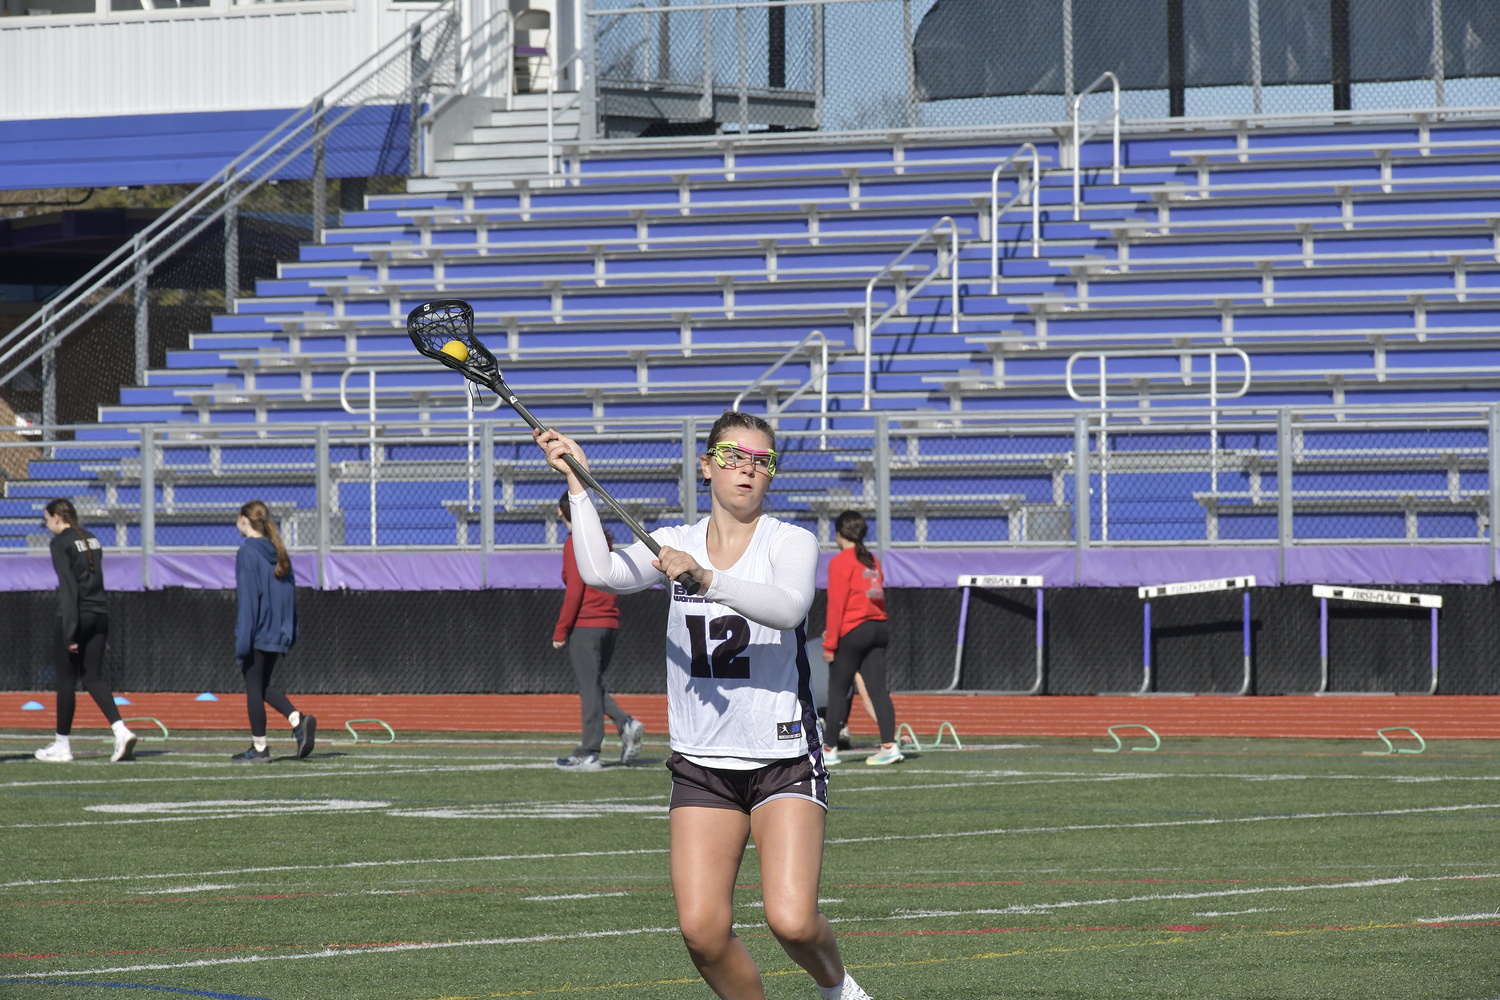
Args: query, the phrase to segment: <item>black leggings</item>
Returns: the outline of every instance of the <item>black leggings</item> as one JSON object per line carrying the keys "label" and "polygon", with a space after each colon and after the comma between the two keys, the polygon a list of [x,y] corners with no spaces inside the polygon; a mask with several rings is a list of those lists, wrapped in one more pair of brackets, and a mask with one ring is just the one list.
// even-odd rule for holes
{"label": "black leggings", "polygon": [[246,688],[248,713],[253,737],[262,737],[266,736],[267,718],[264,705],[269,704],[284,716],[289,717],[296,709],[280,690],[269,685],[271,674],[282,653],[255,649],[242,665]]}
{"label": "black leggings", "polygon": [[840,638],[834,660],[829,666],[828,703],[824,730],[834,739],[847,722],[850,700],[848,694],[856,673],[861,674],[877,719],[882,744],[895,743],[895,716],[893,703],[887,688],[885,656],[888,639],[887,621],[865,621]]}
{"label": "black leggings", "polygon": [[59,622],[56,649],[57,710],[57,734],[69,736],[76,707],[75,689],[79,678],[111,725],[121,719],[109,686],[102,678],[102,663],[107,642],[109,619],[105,614],[81,614],[75,639],[79,651],[70,653]]}

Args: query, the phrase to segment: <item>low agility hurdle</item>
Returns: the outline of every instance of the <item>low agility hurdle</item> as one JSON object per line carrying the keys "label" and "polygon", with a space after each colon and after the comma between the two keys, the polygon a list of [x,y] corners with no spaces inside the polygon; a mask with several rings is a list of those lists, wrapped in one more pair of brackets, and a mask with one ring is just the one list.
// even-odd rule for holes
{"label": "low agility hurdle", "polygon": [[1242,685],[1235,695],[1246,695],[1249,691],[1252,679],[1250,589],[1257,585],[1254,575],[1142,587],[1138,588],[1138,597],[1144,601],[1143,682],[1137,694],[1147,694],[1151,692],[1153,680],[1153,670],[1151,658],[1151,599],[1193,594],[1207,593],[1240,589],[1244,590],[1242,605],[1242,632],[1243,674]]}
{"label": "low agility hurdle", "polygon": [[1329,690],[1328,601],[1332,599],[1409,608],[1413,606],[1430,609],[1430,682],[1427,694],[1435,694],[1438,686],[1438,613],[1443,603],[1442,596],[1361,588],[1313,585],[1313,596],[1320,600],[1320,645],[1321,673],[1320,684],[1316,694],[1340,694]]}
{"label": "low agility hurdle", "polygon": [[1035,677],[1033,685],[1027,690],[991,692],[1002,695],[1034,695],[1040,693],[1043,683],[1044,672],[1043,588],[1043,576],[979,575],[960,575],[956,584],[963,589],[960,612],[953,674],[949,685],[943,691],[956,691],[960,680],[971,592],[972,588],[996,589],[1035,588],[1036,604],[1035,649]]}

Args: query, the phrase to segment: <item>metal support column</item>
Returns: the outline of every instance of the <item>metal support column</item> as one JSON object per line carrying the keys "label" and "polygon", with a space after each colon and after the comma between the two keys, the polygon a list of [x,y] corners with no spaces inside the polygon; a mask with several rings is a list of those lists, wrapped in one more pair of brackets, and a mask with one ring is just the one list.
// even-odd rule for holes
{"label": "metal support column", "polygon": [[684,525],[694,525],[698,519],[698,506],[697,499],[700,470],[697,458],[697,445],[696,422],[693,417],[683,419],[681,442],[682,465],[680,479],[680,497]]}
{"label": "metal support column", "polygon": [[1497,560],[1497,536],[1500,536],[1500,405],[1492,405],[1489,414],[1488,451],[1488,508],[1489,530],[1489,561],[1488,574],[1494,580]]}
{"label": "metal support column", "polygon": [[[224,232],[225,236],[224,267],[225,307],[231,314],[235,308],[234,304],[240,293],[239,248],[239,204],[235,202],[227,206],[224,216]],[[234,195],[234,186],[226,189],[225,198],[227,202],[232,202]]]}
{"label": "metal support column", "polygon": [[145,372],[149,362],[149,338],[148,272],[145,258],[140,252],[143,241],[138,235],[135,241],[136,263],[136,274],[134,282],[135,326],[135,385],[139,386],[144,384]]}
{"label": "metal support column", "polygon": [[1075,414],[1074,474],[1075,478],[1074,503],[1076,559],[1075,571],[1081,575],[1083,552],[1089,546],[1090,532],[1090,479],[1088,415],[1080,412]]}
{"label": "metal support column", "polygon": [[495,478],[493,420],[484,420],[481,425],[480,444],[481,451],[480,464],[482,491],[480,500],[481,566],[481,582],[483,588],[488,588],[488,568],[494,548],[495,498],[494,482]]}
{"label": "metal support column", "polygon": [[322,98],[318,99],[312,125],[314,140],[313,144],[312,213],[312,242],[317,245],[322,242],[326,219],[326,184],[325,143],[322,134],[324,120]]}
{"label": "metal support column", "polygon": [[409,177],[424,177],[424,165],[421,148],[421,125],[423,88],[419,85],[419,81],[425,70],[420,44],[421,30],[420,25],[413,25],[410,30],[410,78],[412,86],[409,113]]}
{"label": "metal support column", "polygon": [[1263,79],[1259,0],[1248,0],[1249,10],[1249,34],[1253,107],[1253,112],[1257,117],[1263,113]]}
{"label": "metal support column", "polygon": [[912,21],[912,0],[902,0],[903,40],[906,92],[906,112],[905,125],[910,128],[916,125],[917,96],[916,89]]}
{"label": "metal support column", "polygon": [[[1061,0],[1063,23],[1062,33],[1063,53],[1063,83],[1065,107],[1060,119],[1069,120],[1073,112],[1074,92],[1074,45],[1073,22],[1073,0]],[[1071,168],[1072,162],[1064,162],[1060,166]],[[1064,146],[1071,147],[1070,142]]]}
{"label": "metal support column", "polygon": [[[43,352],[41,360],[42,404],[41,419],[45,429],[42,435],[44,441],[54,441],[57,433],[49,428],[57,424],[57,363],[56,348],[52,347]],[[47,323],[44,319],[42,329],[47,330]],[[47,457],[52,458],[50,452]]]}
{"label": "metal support column", "polygon": [[142,564],[141,569],[143,586],[147,590],[151,589],[150,572],[150,558],[154,551],[155,535],[155,433],[152,427],[142,427],[139,436],[140,477],[140,536]]}
{"label": "metal support column", "polygon": [[890,464],[889,417],[885,414],[878,414],[875,419],[875,440],[874,444],[877,538],[877,543],[881,559],[885,558],[886,553],[891,546]]}
{"label": "metal support column", "polygon": [[1290,408],[1283,407],[1278,410],[1277,453],[1278,544],[1279,582],[1285,582],[1285,562],[1286,549],[1294,542],[1292,497],[1293,463],[1291,420]]}
{"label": "metal support column", "polygon": [[1434,105],[1440,107],[1445,104],[1445,47],[1443,35],[1443,19],[1442,0],[1431,0],[1432,42],[1432,53],[1431,57],[1434,88]]}
{"label": "metal support column", "polygon": [[327,423],[320,423],[317,427],[315,439],[315,458],[317,533],[318,589],[327,589],[326,560],[330,544],[331,524],[331,481],[329,432]]}

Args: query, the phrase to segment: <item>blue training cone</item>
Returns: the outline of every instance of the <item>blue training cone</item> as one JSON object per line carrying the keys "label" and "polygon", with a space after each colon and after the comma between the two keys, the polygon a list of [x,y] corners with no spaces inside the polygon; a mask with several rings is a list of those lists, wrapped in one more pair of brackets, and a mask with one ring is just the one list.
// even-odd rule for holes
{"label": "blue training cone", "polygon": [[128,698],[116,695],[114,698],[114,704],[118,706],[123,705],[132,705]]}
{"label": "blue training cone", "polygon": [[219,700],[215,695],[210,692],[206,691],[195,697],[195,701],[204,702],[215,702]]}
{"label": "blue training cone", "polygon": [[39,702],[33,700],[25,703],[22,707],[22,711],[42,710],[46,707]]}

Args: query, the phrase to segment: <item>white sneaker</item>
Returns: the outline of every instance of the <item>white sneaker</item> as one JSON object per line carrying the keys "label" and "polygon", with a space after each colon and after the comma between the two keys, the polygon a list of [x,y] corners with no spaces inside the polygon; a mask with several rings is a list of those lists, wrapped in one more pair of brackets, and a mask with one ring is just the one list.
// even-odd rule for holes
{"label": "white sneaker", "polygon": [[34,752],[34,757],[40,761],[53,762],[70,762],[74,760],[70,747],[57,742],[55,742]]}
{"label": "white sneaker", "polygon": [[139,738],[131,731],[127,729],[114,737],[114,747],[110,762],[132,761],[135,747]]}
{"label": "white sneaker", "polygon": [[878,766],[898,763],[905,759],[898,746],[892,746],[881,750],[867,758],[865,764],[873,766]]}
{"label": "white sneaker", "polygon": [[841,760],[837,748],[833,746],[825,746],[823,749],[823,763],[827,766],[832,766],[840,764]]}
{"label": "white sneaker", "polygon": [[836,1000],[873,1000],[847,973],[840,987],[826,989],[818,987],[821,996],[828,997],[835,988],[839,990]]}

